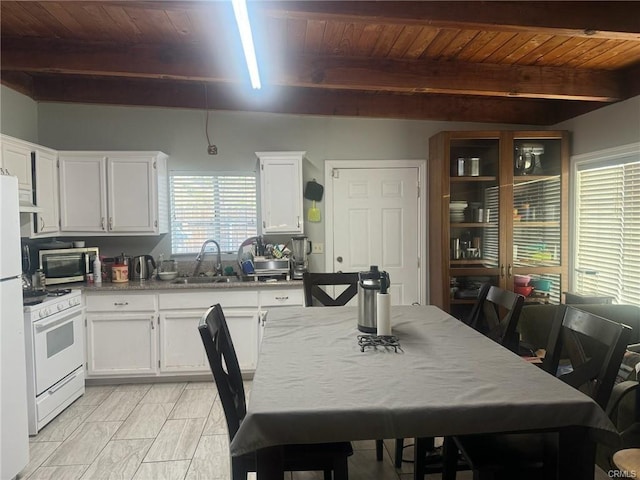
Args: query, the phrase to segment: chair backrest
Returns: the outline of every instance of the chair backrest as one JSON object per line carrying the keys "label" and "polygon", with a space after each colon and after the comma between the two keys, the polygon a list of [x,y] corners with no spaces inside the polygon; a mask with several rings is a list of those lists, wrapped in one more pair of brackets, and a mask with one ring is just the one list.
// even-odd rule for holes
{"label": "chair backrest", "polygon": [[[547,372],[555,374],[566,383],[580,390],[594,399],[602,408],[606,409],[623,356],[632,331],[630,327],[581,310],[563,305],[558,308],[552,326],[543,366]],[[569,359],[560,359],[563,348],[567,353]],[[568,360],[569,365],[565,365],[559,370],[561,360]]]}
{"label": "chair backrest", "polygon": [[[303,283],[305,299],[305,305],[309,307],[314,305],[314,298],[318,302],[320,306],[345,306],[357,293],[358,282],[359,280],[358,273],[315,273],[305,272],[303,276]],[[345,285],[348,287],[335,298],[326,293],[320,286],[334,286],[337,285]]]}
{"label": "chair backrest", "polygon": [[224,315],[220,305],[216,304],[208,309],[202,317],[198,327],[225,414],[230,440],[232,440],[246,414],[246,401],[243,382],[237,357]]}
{"label": "chair backrest", "polygon": [[486,283],[481,288],[478,297],[466,322],[475,329],[517,354],[519,342],[517,325],[524,301],[523,296]]}

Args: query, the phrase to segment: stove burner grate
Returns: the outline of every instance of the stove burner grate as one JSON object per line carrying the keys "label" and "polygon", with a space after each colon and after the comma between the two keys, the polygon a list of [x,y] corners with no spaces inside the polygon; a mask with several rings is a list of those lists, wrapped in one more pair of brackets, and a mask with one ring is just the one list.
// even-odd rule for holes
{"label": "stove burner grate", "polygon": [[48,290],[47,296],[50,297],[57,297],[65,295],[71,293],[72,290],[70,288],[68,289],[60,289]]}
{"label": "stove burner grate", "polygon": [[361,352],[364,352],[366,347],[371,347],[376,350],[378,347],[382,347],[388,350],[393,349],[396,354],[399,348],[402,352],[402,349],[399,342],[397,337],[392,335],[390,336],[366,335],[358,335],[358,345],[360,346]]}

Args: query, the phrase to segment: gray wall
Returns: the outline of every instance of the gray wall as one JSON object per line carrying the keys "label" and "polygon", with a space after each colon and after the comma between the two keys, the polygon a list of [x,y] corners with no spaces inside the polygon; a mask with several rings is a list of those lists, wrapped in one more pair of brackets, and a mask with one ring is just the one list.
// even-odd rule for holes
{"label": "gray wall", "polygon": [[[315,178],[324,185],[324,159],[372,160],[377,159],[427,159],[429,137],[442,130],[465,130],[517,128],[510,125],[404,120],[369,119],[214,111],[210,113],[209,130],[212,141],[218,146],[219,154],[215,156],[206,155],[207,143],[205,135],[205,112],[198,110],[43,103],[38,106],[38,120],[40,143],[54,149],[121,150],[160,150],[170,155],[169,170],[224,171],[253,171],[257,163],[255,151],[307,151],[307,160],[303,167],[304,182]],[[131,254],[151,253],[155,255],[171,253],[168,238],[131,239],[91,239],[92,243],[116,253],[123,250]],[[312,241],[324,242],[324,223],[306,223],[305,231]],[[311,265],[314,270],[323,270],[324,255],[312,255]],[[324,219],[324,201],[319,205]]]}
{"label": "gray wall", "polygon": [[4,134],[24,140],[36,143],[38,142],[38,107],[37,103],[26,96],[4,86],[0,86],[0,132]]}
{"label": "gray wall", "polygon": [[[215,111],[210,113],[209,130],[212,141],[218,146],[219,156],[206,155],[205,113],[199,110],[135,107],[102,106],[81,104],[37,103],[3,86],[1,90],[1,132],[57,149],[80,150],[160,150],[170,155],[169,169],[176,170],[217,171],[246,171],[255,169],[256,161],[254,152],[274,150],[305,150],[308,160],[304,166],[304,180],[316,179],[324,185],[324,160],[419,159],[428,158],[428,138],[441,130],[461,130],[535,128],[524,125],[511,125],[405,120],[368,119]],[[640,134],[640,96],[556,125],[552,129],[566,129],[572,132],[572,154],[583,153],[638,141]],[[170,248],[168,236],[157,238],[92,238],[91,243],[100,246],[108,254],[124,252],[133,255],[147,253],[168,255]],[[304,228],[313,241],[324,242],[324,223],[308,224]],[[314,269],[320,270],[325,263],[321,255],[314,255],[312,259]],[[318,205],[324,210],[324,201]]]}
{"label": "gray wall", "polygon": [[611,105],[558,124],[553,128],[571,131],[571,155],[583,154],[633,143],[640,141],[640,95],[627,100]]}

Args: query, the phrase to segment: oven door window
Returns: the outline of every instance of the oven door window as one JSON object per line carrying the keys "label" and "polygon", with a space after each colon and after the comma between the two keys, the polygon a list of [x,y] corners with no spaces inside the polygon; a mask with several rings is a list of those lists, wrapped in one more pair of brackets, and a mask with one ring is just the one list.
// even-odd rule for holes
{"label": "oven door window", "polygon": [[79,276],[83,276],[85,273],[85,260],[83,254],[78,254],[76,255],[47,255],[43,257],[43,270],[47,278],[62,278]]}
{"label": "oven door window", "polygon": [[69,322],[46,333],[46,339],[47,359],[73,345],[74,341],[74,326],[73,322]]}

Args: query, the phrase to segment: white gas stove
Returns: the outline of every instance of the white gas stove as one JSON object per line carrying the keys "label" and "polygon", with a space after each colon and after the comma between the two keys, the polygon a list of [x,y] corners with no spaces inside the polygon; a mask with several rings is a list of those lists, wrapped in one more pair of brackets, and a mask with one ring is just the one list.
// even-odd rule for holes
{"label": "white gas stove", "polygon": [[47,297],[37,304],[24,306],[25,338],[26,343],[29,434],[34,435],[75,400],[84,394],[84,362],[83,325],[84,309],[82,303],[81,290],[50,290]]}

